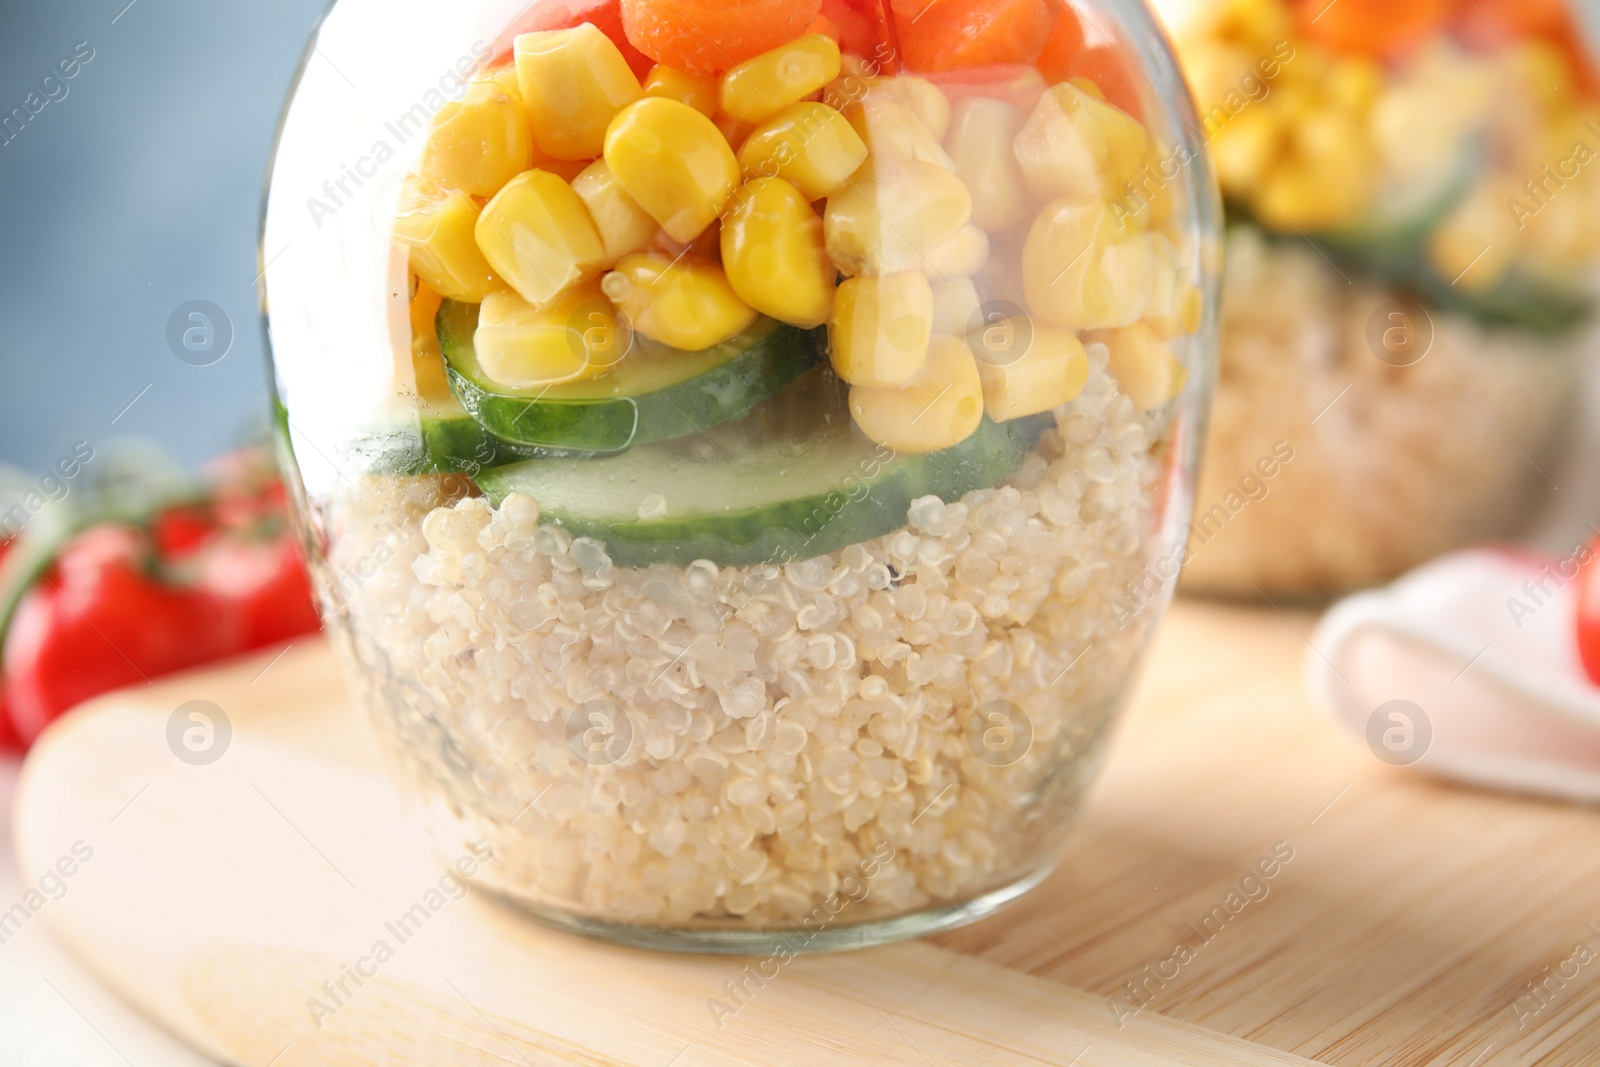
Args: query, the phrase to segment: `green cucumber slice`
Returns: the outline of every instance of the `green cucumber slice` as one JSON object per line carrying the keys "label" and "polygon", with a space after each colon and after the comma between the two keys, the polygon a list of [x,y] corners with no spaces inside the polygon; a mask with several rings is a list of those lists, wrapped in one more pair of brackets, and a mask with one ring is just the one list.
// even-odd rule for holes
{"label": "green cucumber slice", "polygon": [[700,352],[682,352],[638,336],[634,351],[601,378],[531,390],[513,390],[490,381],[480,370],[473,343],[479,307],[446,300],[437,318],[440,341],[449,369],[450,387],[465,411],[495,437],[515,445],[569,453],[615,453],[636,445],[685,436],[747,415],[757,404],[785,387],[818,363],[824,350],[825,330],[804,331],[765,319],[739,337]]}
{"label": "green cucumber slice", "polygon": [[978,432],[954,447],[926,455],[902,456],[869,440],[854,427],[837,380],[821,368],[740,421],[677,440],[640,446],[617,456],[582,460],[542,459],[483,472],[477,484],[497,504],[516,491],[539,499],[543,515],[575,536],[600,539],[617,565],[637,567],[658,563],[683,565],[703,558],[724,565],[783,563],[825,554],[903,528],[911,501],[930,494],[950,502],[973,490],[991,487],[1014,472],[1053,419],[1048,414],[999,425],[985,419]]}
{"label": "green cucumber slice", "polygon": [[347,459],[356,470],[375,475],[409,477],[458,473],[473,475],[484,468],[522,461],[549,453],[498,439],[457,405],[453,404],[431,404],[397,426],[364,434],[348,448]]}

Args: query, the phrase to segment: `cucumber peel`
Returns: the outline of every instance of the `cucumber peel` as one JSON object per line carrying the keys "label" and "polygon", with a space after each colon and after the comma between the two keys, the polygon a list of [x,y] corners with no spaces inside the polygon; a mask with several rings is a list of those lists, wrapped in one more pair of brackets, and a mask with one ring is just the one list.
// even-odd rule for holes
{"label": "cucumber peel", "polygon": [[634,350],[607,373],[595,379],[521,391],[496,384],[480,370],[473,342],[479,307],[446,300],[438,313],[437,326],[452,391],[464,411],[493,437],[517,448],[572,455],[615,453],[634,446],[685,436],[747,415],[759,403],[790,384],[821,360],[826,331],[803,331],[765,319],[735,339],[699,352],[682,352],[636,335]]}
{"label": "cucumber peel", "polygon": [[953,447],[924,455],[900,455],[867,439],[854,426],[835,378],[822,370],[760,407],[749,419],[676,440],[639,446],[614,457],[587,459],[541,459],[483,472],[477,483],[496,504],[518,491],[538,499],[543,517],[564,527],[572,536],[599,539],[618,566],[638,567],[658,563],[683,566],[702,558],[723,565],[784,563],[826,554],[903,528],[911,501],[931,494],[950,503],[971,491],[995,485],[1014,472],[1052,420],[1048,414],[998,425],[986,419],[973,435]]}

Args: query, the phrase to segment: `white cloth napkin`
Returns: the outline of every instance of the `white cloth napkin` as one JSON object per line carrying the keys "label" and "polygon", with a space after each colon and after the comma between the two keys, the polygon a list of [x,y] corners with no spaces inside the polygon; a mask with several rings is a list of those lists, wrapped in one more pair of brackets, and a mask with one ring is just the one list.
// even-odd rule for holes
{"label": "white cloth napkin", "polygon": [[1356,732],[1379,759],[1472,784],[1600,803],[1600,691],[1587,680],[1577,655],[1575,622],[1575,557],[1545,559],[1501,549],[1478,549],[1450,555],[1423,567],[1384,589],[1352,596],[1336,605],[1323,619],[1312,640],[1307,680],[1315,696],[1337,719]]}

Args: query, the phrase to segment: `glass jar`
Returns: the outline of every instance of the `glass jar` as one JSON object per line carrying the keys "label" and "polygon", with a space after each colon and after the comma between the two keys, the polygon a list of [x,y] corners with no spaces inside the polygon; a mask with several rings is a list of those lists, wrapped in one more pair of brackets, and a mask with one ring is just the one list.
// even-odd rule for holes
{"label": "glass jar", "polygon": [[1322,596],[1383,582],[1445,551],[1527,530],[1556,485],[1574,417],[1585,353],[1593,348],[1595,269],[1600,259],[1600,184],[1586,174],[1600,148],[1600,96],[1578,34],[1561,3],[1518,0],[1174,0],[1168,13],[1214,155],[1227,208],[1227,270],[1216,405],[1202,474],[1186,589],[1250,597]]}
{"label": "glass jar", "polygon": [[283,436],[330,637],[394,775],[435,831],[443,860],[472,855],[475,883],[548,922],[620,942],[687,950],[760,951],[782,933],[793,951],[862,945],[980,918],[1038,882],[1054,865],[1177,574],[1211,377],[1219,205],[1205,160],[1182,140],[1195,120],[1162,36],[1139,4],[801,2],[338,0],[318,31],[287,113],[272,172],[262,253]]}

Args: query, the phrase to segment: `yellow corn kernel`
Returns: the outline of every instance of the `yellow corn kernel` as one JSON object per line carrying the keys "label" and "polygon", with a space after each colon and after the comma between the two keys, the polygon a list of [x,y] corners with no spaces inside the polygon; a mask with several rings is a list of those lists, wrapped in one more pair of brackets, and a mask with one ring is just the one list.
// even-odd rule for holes
{"label": "yellow corn kernel", "polygon": [[469,84],[461,100],[448,102],[439,110],[423,151],[420,173],[474,196],[491,197],[507,182],[533,165],[535,154],[530,123],[519,98],[507,92],[496,80],[481,80]]}
{"label": "yellow corn kernel", "polygon": [[1350,55],[1341,57],[1334,65],[1327,82],[1326,88],[1329,93],[1344,109],[1352,112],[1363,113],[1372,107],[1383,94],[1385,77],[1383,67],[1370,57]]}
{"label": "yellow corn kernel", "polygon": [[724,270],[732,287],[743,301],[760,312],[785,323],[809,329],[827,322],[834,299],[836,271],[826,254],[822,222],[803,193],[793,185],[778,178],[758,178],[742,188],[722,225],[720,245]]}
{"label": "yellow corn kernel", "polygon": [[514,292],[500,291],[487,296],[481,306],[474,344],[479,367],[489,379],[506,387],[520,389],[591,379],[605,372],[631,349],[632,329],[605,297],[596,281],[572,288],[556,302],[542,309],[532,306]]}
{"label": "yellow corn kernel", "polygon": [[713,75],[707,76],[697,75],[673,69],[664,65],[657,65],[648,74],[642,88],[645,96],[666,98],[676,100],[693,108],[709,118],[716,115],[719,103],[720,79]]}
{"label": "yellow corn kernel", "polygon": [[1028,214],[1028,189],[1012,148],[1025,120],[1021,110],[1008,102],[982,97],[969,97],[956,105],[945,144],[956,166],[956,172],[971,191],[973,202],[973,223],[991,234],[1006,230],[1022,222]]}
{"label": "yellow corn kernel", "polygon": [[929,253],[926,265],[935,278],[946,279],[959,276],[971,276],[978,273],[987,263],[990,251],[990,243],[987,233],[970,223]]}
{"label": "yellow corn kernel", "polygon": [[886,161],[918,161],[933,164],[949,171],[956,170],[954,162],[931,131],[926,128],[905,98],[889,94],[870,93],[864,99],[846,105],[840,110],[867,146],[874,161],[887,166]]}
{"label": "yellow corn kernel", "polygon": [[1212,143],[1212,152],[1220,184],[1231,193],[1237,191],[1248,197],[1252,194],[1252,184],[1274,166],[1286,147],[1285,129],[1279,116],[1272,108],[1254,107],[1242,112],[1219,130]]}
{"label": "yellow corn kernel", "polygon": [[921,77],[903,75],[894,77],[879,79],[872,83],[870,94],[904,102],[923,126],[937,142],[945,138],[952,116],[951,102],[937,85]]}
{"label": "yellow corn kernel", "polygon": [[916,269],[894,274],[846,279],[837,289],[830,326],[830,351],[833,368],[839,377],[850,384],[873,387],[893,387],[907,382],[926,366],[934,312],[933,292],[926,275]]}
{"label": "yellow corn kernel", "polygon": [[1188,272],[1171,240],[1165,234],[1149,234],[1153,263],[1153,273],[1149,294],[1144,311],[1145,320],[1163,340],[1195,332],[1198,328],[1204,312],[1204,295],[1189,279]]}
{"label": "yellow corn kernel", "polygon": [[971,277],[955,277],[948,280],[934,282],[932,286],[933,308],[932,330],[933,334],[965,335],[972,326],[981,309],[981,299],[975,283]]}
{"label": "yellow corn kernel", "polygon": [[1048,204],[1033,224],[1022,254],[1023,284],[1030,310],[1044,323],[1070,329],[1106,328],[1127,325],[1142,316],[1154,276],[1154,253],[1148,235],[1117,224],[1111,208],[1101,201],[1063,198]]}
{"label": "yellow corn kernel", "polygon": [[605,159],[622,187],[650,214],[673,239],[688,244],[722,214],[740,181],[739,166],[728,143],[709,119],[680,101],[650,96],[631,105],[618,114],[605,138]]}
{"label": "yellow corn kernel", "polygon": [[1283,160],[1258,182],[1259,194],[1253,198],[1258,217],[1274,228],[1310,231],[1334,229],[1357,221],[1369,202],[1372,176],[1370,172],[1352,171],[1329,172],[1324,166],[1301,158]]}
{"label": "yellow corn kernel", "polygon": [[846,119],[837,111],[822,103],[806,102],[782,109],[753,130],[744,141],[737,157],[746,178],[778,177],[795,184],[811,202],[830,196],[867,160],[867,146]]}
{"label": "yellow corn kernel", "polygon": [[572,189],[584,203],[604,245],[604,262],[607,267],[613,266],[624,256],[648,249],[659,233],[657,223],[618,183],[604,159],[591,164],[572,181]]}
{"label": "yellow corn kernel", "polygon": [[418,402],[423,405],[441,404],[452,401],[441,348],[436,327],[436,318],[442,303],[442,296],[426,284],[419,282],[410,306],[410,321],[412,330],[411,367]]}
{"label": "yellow corn kernel", "polygon": [[451,299],[477,303],[502,284],[475,242],[475,229],[480,219],[480,208],[468,195],[428,179],[408,178],[397,208],[395,240],[408,249],[411,269],[429,287]]}
{"label": "yellow corn kernel", "polygon": [[1504,206],[1503,196],[1489,183],[1479,183],[1450,213],[1427,238],[1427,256],[1437,273],[1458,288],[1469,291],[1482,291],[1498,284],[1511,267],[1518,248],[1518,227]]}
{"label": "yellow corn kernel", "polygon": [[632,321],[634,330],[675,349],[698,351],[726,341],[747,329],[757,317],[757,312],[741,301],[719,266],[686,258],[677,262],[656,252],[626,256],[602,282],[604,292]]}
{"label": "yellow corn kernel", "polygon": [[486,205],[476,227],[477,244],[488,261],[511,288],[534,307],[545,307],[567,290],[597,275],[605,262],[605,247],[583,201],[563,179],[547,172],[533,169],[512,180]]}
{"label": "yellow corn kernel", "polygon": [[824,218],[828,253],[840,270],[849,275],[890,273],[922,267],[929,254],[958,233],[971,220],[972,200],[967,188],[955,174],[936,165],[910,160],[874,163],[849,180],[846,186],[829,198]]}
{"label": "yellow corn kernel", "polygon": [[975,345],[978,356],[977,367],[983,387],[985,411],[992,420],[1001,422],[1043,412],[1076,399],[1086,384],[1089,366],[1084,346],[1073,332],[1029,323],[1008,323],[1019,335],[1028,334],[1026,349],[1008,358],[986,358],[987,348]]}
{"label": "yellow corn kernel", "polygon": [[924,369],[900,387],[852,386],[848,400],[856,423],[870,439],[900,454],[921,454],[958,445],[979,428],[984,412],[983,386],[973,354],[960,338],[939,335],[931,340]]}
{"label": "yellow corn kernel", "polygon": [[1138,120],[1070,83],[1051,87],[1040,100],[1015,140],[1015,154],[1029,187],[1039,199],[1073,195],[1113,197],[1121,194],[1125,183],[1135,177],[1146,161],[1150,137]]}
{"label": "yellow corn kernel", "polygon": [[1188,378],[1187,368],[1147,324],[1139,323],[1124,328],[1091,332],[1084,337],[1087,342],[1105,344],[1109,353],[1107,367],[1123,393],[1128,396],[1138,410],[1146,412],[1162,407],[1182,392]]}
{"label": "yellow corn kernel", "polygon": [[731,117],[753,123],[761,122],[780,109],[805,99],[840,75],[841,57],[838,43],[827,35],[813,34],[797,39],[733,67],[723,77],[720,90],[721,111]]}
{"label": "yellow corn kernel", "polygon": [[642,96],[641,86],[615,44],[595,26],[585,23],[574,28],[518,35],[514,41],[515,62],[522,99],[533,124],[534,136],[540,149],[550,157],[565,160],[592,160],[601,154],[607,129],[619,111]]}

